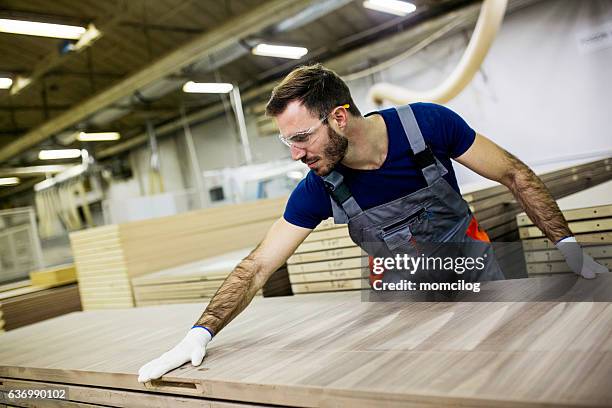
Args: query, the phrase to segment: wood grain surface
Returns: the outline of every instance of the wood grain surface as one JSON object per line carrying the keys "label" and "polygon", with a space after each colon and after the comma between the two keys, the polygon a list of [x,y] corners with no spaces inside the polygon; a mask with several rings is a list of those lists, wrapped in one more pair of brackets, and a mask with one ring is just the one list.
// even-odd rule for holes
{"label": "wood grain surface", "polygon": [[[283,406],[386,407],[544,407],[595,406],[608,407],[612,405],[612,304],[608,302],[412,302],[363,302],[357,291],[303,296],[257,299],[210,343],[207,356],[199,368],[187,364],[165,375],[161,380],[143,385],[137,382],[137,370],[144,363],[176,344],[201,312],[204,305],[176,305],[120,310],[100,310],[70,314],[0,335],[0,377],[30,381],[40,381],[134,391],[201,397],[223,401],[274,404]],[[516,288],[545,292],[560,282],[568,284],[588,300],[592,293],[612,292],[612,275],[603,275],[592,281],[571,276],[492,282],[501,299]]]}

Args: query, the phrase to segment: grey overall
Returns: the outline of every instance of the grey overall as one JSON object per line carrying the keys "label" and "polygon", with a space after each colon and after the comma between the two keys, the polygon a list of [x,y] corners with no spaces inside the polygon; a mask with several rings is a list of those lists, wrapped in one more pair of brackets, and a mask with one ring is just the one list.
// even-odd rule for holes
{"label": "grey overall", "polygon": [[450,185],[442,176],[448,172],[433,154],[425,142],[410,106],[406,105],[396,109],[413,153],[413,159],[420,168],[427,183],[426,187],[390,202],[366,210],[362,210],[343,181],[343,177],[338,171],[333,171],[323,178],[331,200],[334,219],[336,223],[348,223],[349,233],[353,241],[373,257],[392,257],[398,254],[406,254],[410,256],[479,257],[485,261],[485,267],[479,270],[476,268],[459,274],[452,270],[421,270],[412,272],[396,270],[384,272],[383,282],[398,282],[402,280],[438,282],[455,282],[460,279],[470,282],[505,279],[497,263],[490,243],[477,240],[467,236],[466,232],[473,217],[465,200]]}

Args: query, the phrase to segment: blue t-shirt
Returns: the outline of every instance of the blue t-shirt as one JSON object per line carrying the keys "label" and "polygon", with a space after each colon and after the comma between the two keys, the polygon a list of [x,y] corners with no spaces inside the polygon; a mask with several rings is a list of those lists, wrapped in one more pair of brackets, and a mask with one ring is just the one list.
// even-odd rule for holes
{"label": "blue t-shirt", "polygon": [[[391,107],[368,115],[379,113],[386,123],[389,142],[387,156],[382,166],[374,170],[359,170],[348,168],[340,163],[334,168],[344,176],[344,181],[358,204],[364,210],[389,202],[416,191],[427,185],[420,169],[412,159],[412,152],[396,110]],[[410,105],[426,143],[449,172],[443,177],[459,193],[459,189],[450,159],[460,156],[471,146],[475,139],[475,132],[458,114],[443,106],[430,103],[416,103]],[[292,193],[285,208],[284,217],[287,222],[297,226],[313,229],[323,220],[332,216],[331,202],[321,177],[310,171],[305,178],[301,180]]]}

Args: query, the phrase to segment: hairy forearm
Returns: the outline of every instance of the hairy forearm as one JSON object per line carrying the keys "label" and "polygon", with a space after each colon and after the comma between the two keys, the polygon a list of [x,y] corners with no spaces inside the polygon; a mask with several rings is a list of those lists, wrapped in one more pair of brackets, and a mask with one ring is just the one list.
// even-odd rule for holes
{"label": "hairy forearm", "polygon": [[556,242],[565,237],[572,235],[567,223],[557,204],[544,184],[531,169],[511,154],[506,151],[506,157],[509,162],[509,168],[513,169],[502,181],[511,191],[529,217],[534,223],[551,241]]}
{"label": "hairy forearm", "polygon": [[195,324],[210,328],[216,334],[240,313],[251,301],[262,284],[257,277],[261,271],[261,267],[258,263],[255,256],[257,249],[238,264],[235,269],[231,272],[213,297],[202,315]]}

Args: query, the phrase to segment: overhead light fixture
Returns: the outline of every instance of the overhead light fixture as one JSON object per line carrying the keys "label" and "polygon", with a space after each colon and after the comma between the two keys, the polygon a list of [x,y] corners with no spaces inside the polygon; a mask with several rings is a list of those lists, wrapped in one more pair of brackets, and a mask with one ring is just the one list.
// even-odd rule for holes
{"label": "overhead light fixture", "polygon": [[93,44],[93,43],[102,36],[102,32],[97,29],[93,23],[90,23],[87,28],[85,32],[80,36],[77,42],[74,46],[74,50],[78,51]]}
{"label": "overhead light fixture", "polygon": [[68,159],[81,157],[81,150],[77,149],[60,149],[58,150],[41,150],[39,153],[38,158],[41,160]]}
{"label": "overhead light fixture", "polygon": [[303,47],[288,46],[280,45],[274,45],[262,43],[256,46],[251,50],[254,55],[285,58],[292,59],[298,59],[302,57],[308,53],[308,49]]}
{"label": "overhead light fixture", "polygon": [[84,132],[80,132],[77,137],[77,140],[84,142],[97,141],[114,141],[120,139],[120,132],[98,132],[92,133]]}
{"label": "overhead light fixture", "polygon": [[16,94],[26,87],[31,83],[31,79],[26,77],[23,77],[18,75],[15,80],[12,86],[10,91],[11,95],[15,95]]}
{"label": "overhead light fixture", "polygon": [[0,32],[37,36],[68,39],[78,40],[86,31],[86,27],[59,24],[55,24],[20,20],[6,19],[0,19]]}
{"label": "overhead light fixture", "polygon": [[14,81],[10,78],[6,77],[0,77],[0,89],[6,89],[10,88],[13,82]]}
{"label": "overhead light fixture", "polygon": [[228,93],[233,90],[233,85],[228,83],[201,83],[189,81],[183,85],[183,91],[189,93]]}
{"label": "overhead light fixture", "polygon": [[404,16],[415,11],[417,7],[413,4],[408,2],[397,0],[367,0],[363,2],[363,7],[374,10],[388,13],[400,16]]}
{"label": "overhead light fixture", "polygon": [[9,186],[16,185],[20,183],[20,179],[17,177],[8,177],[4,178],[0,178],[0,186]]}

